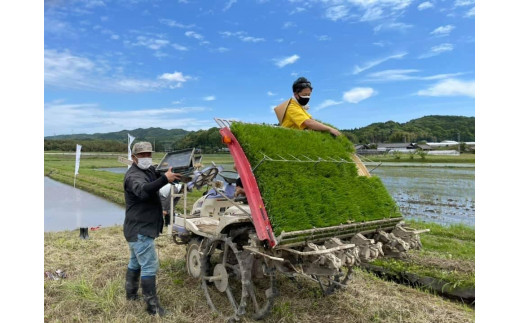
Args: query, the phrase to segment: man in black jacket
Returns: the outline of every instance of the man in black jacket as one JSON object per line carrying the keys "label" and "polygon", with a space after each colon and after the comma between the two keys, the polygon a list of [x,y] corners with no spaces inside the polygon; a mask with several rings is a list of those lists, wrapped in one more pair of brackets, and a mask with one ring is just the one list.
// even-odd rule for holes
{"label": "man in black jacket", "polygon": [[126,208],[124,224],[124,235],[129,245],[130,253],[130,260],[127,268],[125,289],[127,300],[138,300],[137,292],[139,287],[139,281],[140,277],[143,296],[147,304],[147,310],[149,314],[164,316],[165,310],[160,306],[156,291],[156,275],[158,267],[157,255],[155,249],[154,239],[159,236],[164,224],[161,202],[159,195],[159,189],[165,185],[179,179],[182,175],[171,172],[171,168],[164,174],[157,173],[152,165],[152,145],[148,142],[139,142],[132,147],[132,155],[133,165],[125,172],[124,185]]}

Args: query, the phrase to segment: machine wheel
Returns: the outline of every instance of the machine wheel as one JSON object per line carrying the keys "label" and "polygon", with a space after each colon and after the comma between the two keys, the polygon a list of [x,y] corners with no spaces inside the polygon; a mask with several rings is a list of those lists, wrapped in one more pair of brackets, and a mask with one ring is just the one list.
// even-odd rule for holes
{"label": "machine wheel", "polygon": [[248,311],[252,311],[252,318],[256,320],[260,320],[267,316],[271,311],[275,298],[278,294],[278,290],[276,286],[276,268],[268,263],[263,257],[252,255],[250,255],[254,260],[247,263],[252,263],[250,273],[250,284],[247,285],[247,290],[251,301],[246,309]]}
{"label": "machine wheel", "polygon": [[212,310],[231,320],[238,320],[241,316],[245,314],[246,300],[248,295],[242,277],[244,271],[243,260],[243,253],[237,249],[236,244],[228,237],[221,238],[207,239],[201,257],[201,273],[206,273],[201,275],[202,285],[208,304]]}
{"label": "machine wheel", "polygon": [[202,287],[206,296],[208,304],[212,310],[227,318],[237,320],[249,311],[254,319],[261,319],[270,313],[277,291],[275,285],[275,268],[269,267],[262,257],[258,258],[246,250],[239,250],[239,246],[229,237],[209,239],[204,245],[201,260],[201,273],[207,273],[202,275]]}
{"label": "machine wheel", "polygon": [[327,296],[333,294],[337,290],[342,288],[344,284],[345,286],[350,279],[352,274],[352,267],[348,267],[347,273],[342,278],[343,273],[338,274],[333,276],[330,276],[325,279],[320,278],[320,276],[314,275],[313,276],[318,282],[322,291],[323,295]]}
{"label": "machine wheel", "polygon": [[202,242],[198,239],[191,239],[187,245],[186,258],[186,269],[189,275],[195,278],[199,278],[201,271],[201,254],[199,251]]}

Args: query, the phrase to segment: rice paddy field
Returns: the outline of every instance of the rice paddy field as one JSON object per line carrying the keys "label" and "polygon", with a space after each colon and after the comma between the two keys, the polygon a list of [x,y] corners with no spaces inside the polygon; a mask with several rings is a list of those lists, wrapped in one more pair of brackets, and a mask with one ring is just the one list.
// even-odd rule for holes
{"label": "rice paddy field", "polygon": [[383,183],[398,205],[403,216],[408,219],[413,219],[426,222],[433,222],[446,225],[451,224],[462,224],[470,226],[475,226],[475,167],[451,167],[452,164],[445,164],[437,167],[417,165],[413,167],[383,166],[374,169],[372,174],[381,178]]}
{"label": "rice paddy field", "polygon": [[[415,287],[397,283],[389,278],[394,273],[414,273],[443,282],[446,290],[470,289],[475,286],[475,231],[471,223],[456,224],[457,218],[441,221],[446,212],[423,212],[437,217],[419,217],[417,209],[405,207],[410,198],[400,200],[394,192],[397,187],[411,186],[420,197],[435,204],[438,197],[443,204],[454,203],[443,199],[442,191],[448,191],[462,181],[474,182],[474,177],[446,172],[429,178],[450,178],[454,181],[447,183],[437,179],[426,185],[427,181],[421,177],[426,173],[418,171],[413,176],[409,167],[393,167],[387,172],[377,174],[402,213],[412,226],[419,228],[430,228],[430,232],[422,235],[423,250],[411,253],[407,260],[378,261],[372,265],[385,269],[386,276],[366,269],[357,268],[347,289],[328,297],[319,296],[318,288],[314,283],[303,280],[297,284],[283,277],[279,279],[281,294],[277,299],[272,314],[264,321],[276,322],[475,322],[475,305],[441,296],[439,292],[427,286]],[[120,225],[90,232],[90,240],[80,240],[78,229],[44,233],[44,271],[66,270],[67,278],[56,280],[45,280],[44,290],[45,322],[156,322],[222,322],[223,318],[212,314],[196,281],[187,276],[184,266],[185,247],[174,244],[168,236],[162,235],[156,240],[160,262],[160,270],[158,276],[159,294],[162,304],[173,313],[162,320],[148,316],[144,311],[144,302],[127,302],[124,297],[124,275],[127,259],[127,248]],[[79,174],[76,180],[77,187],[119,205],[124,205],[122,186],[124,167],[117,159],[118,154],[82,155]],[[45,154],[44,175],[72,186],[75,154]],[[229,155],[204,155],[203,163],[207,165],[212,161],[231,169],[232,161]],[[469,189],[464,185],[451,191],[451,195],[456,196]],[[203,193],[195,190],[189,198],[189,206]],[[439,188],[427,194],[421,191],[430,185]],[[162,158],[163,154],[157,153],[152,157],[156,163]],[[407,177],[405,184],[398,182],[401,177]],[[245,317],[244,322],[253,321]]]}

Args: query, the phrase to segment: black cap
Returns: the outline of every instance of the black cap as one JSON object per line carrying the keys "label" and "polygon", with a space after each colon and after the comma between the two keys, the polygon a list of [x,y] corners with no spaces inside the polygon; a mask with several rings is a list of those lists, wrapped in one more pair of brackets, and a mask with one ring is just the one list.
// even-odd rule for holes
{"label": "black cap", "polygon": [[292,90],[293,88],[293,93],[296,93],[301,91],[306,88],[310,88],[311,90],[313,89],[310,82],[304,77],[300,77],[293,83]]}

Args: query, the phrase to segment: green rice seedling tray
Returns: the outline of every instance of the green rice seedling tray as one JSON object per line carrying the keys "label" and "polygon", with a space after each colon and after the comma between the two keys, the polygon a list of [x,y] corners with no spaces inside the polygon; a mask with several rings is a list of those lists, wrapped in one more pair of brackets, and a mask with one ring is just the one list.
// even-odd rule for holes
{"label": "green rice seedling tray", "polygon": [[323,228],[353,223],[358,223],[402,217],[397,205],[378,177],[359,176],[356,166],[351,157],[355,150],[353,145],[345,136],[334,137],[327,133],[289,129],[267,125],[233,122],[230,129],[240,144],[253,170],[264,204],[275,234],[317,228]]}

